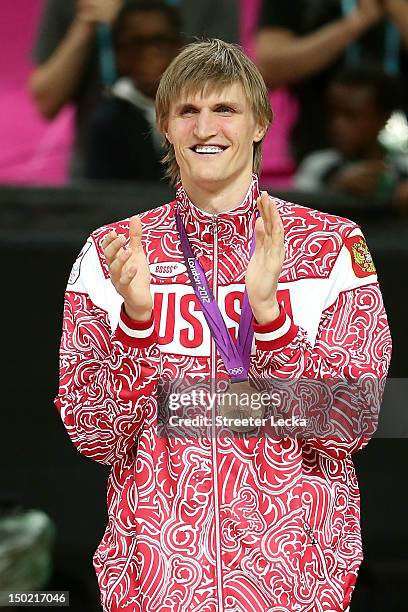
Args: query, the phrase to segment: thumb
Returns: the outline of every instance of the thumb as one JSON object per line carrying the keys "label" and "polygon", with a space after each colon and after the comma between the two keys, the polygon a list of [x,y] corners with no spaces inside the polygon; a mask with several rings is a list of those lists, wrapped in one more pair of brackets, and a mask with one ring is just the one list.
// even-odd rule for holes
{"label": "thumb", "polygon": [[254,229],[255,239],[255,248],[256,250],[261,247],[262,247],[264,243],[265,233],[265,229],[264,222],[261,216],[256,220]]}

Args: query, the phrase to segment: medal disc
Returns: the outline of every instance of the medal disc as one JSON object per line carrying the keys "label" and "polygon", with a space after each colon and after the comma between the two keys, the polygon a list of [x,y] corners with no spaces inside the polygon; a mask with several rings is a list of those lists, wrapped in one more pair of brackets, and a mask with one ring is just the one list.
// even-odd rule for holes
{"label": "medal disc", "polygon": [[244,433],[258,429],[262,426],[265,409],[263,405],[260,404],[258,391],[250,384],[248,380],[237,382],[230,382],[228,389],[223,393],[220,405],[220,414],[223,418],[223,424],[228,428],[235,432]]}

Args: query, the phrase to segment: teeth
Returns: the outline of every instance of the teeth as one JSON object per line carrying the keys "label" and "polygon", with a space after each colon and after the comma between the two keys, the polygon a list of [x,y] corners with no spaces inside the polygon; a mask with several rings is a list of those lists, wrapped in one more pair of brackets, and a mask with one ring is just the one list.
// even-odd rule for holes
{"label": "teeth", "polygon": [[222,152],[224,150],[220,147],[216,146],[197,146],[194,148],[196,153],[207,153],[213,154]]}

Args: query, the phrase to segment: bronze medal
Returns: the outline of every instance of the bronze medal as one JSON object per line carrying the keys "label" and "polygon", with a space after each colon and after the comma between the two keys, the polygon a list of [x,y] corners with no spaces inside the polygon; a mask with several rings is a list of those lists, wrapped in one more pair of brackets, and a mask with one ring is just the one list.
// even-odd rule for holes
{"label": "bronze medal", "polygon": [[[220,414],[223,418],[223,425],[233,431],[240,433],[245,433],[259,429],[262,425],[265,411],[265,407],[259,403],[259,392],[252,386],[248,380],[236,382],[230,382],[229,386],[220,399]],[[257,401],[251,401],[255,393]]]}

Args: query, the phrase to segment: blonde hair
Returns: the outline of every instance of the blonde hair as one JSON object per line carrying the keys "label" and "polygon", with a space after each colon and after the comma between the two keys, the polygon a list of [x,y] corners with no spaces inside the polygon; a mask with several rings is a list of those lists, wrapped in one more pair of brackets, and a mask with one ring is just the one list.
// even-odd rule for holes
{"label": "blonde hair", "polygon": [[[256,121],[260,127],[265,129],[265,134],[272,121],[273,115],[265,83],[258,69],[238,45],[230,44],[218,39],[209,39],[188,44],[171,63],[162,76],[156,96],[156,114],[158,128],[163,135],[166,130],[171,105],[183,95],[189,96],[201,93],[210,93],[221,90],[237,82],[241,84]],[[179,169],[176,159],[173,145],[166,140],[164,144],[166,151],[162,161],[166,168],[166,176],[175,184],[179,178]],[[258,172],[260,167],[262,154],[262,139],[258,142],[254,142],[253,153],[253,172]]]}

